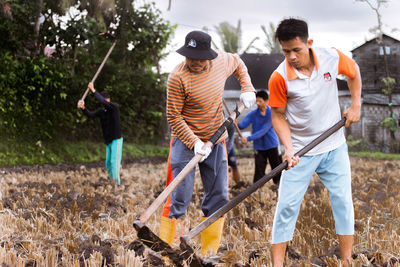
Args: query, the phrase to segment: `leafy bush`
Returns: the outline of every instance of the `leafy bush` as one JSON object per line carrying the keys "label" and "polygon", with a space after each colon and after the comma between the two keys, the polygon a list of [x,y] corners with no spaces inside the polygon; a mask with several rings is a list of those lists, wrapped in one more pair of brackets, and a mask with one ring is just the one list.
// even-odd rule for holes
{"label": "leafy bush", "polygon": [[29,139],[35,140],[44,138],[48,139],[53,137],[60,127],[67,122],[65,118],[70,115],[68,107],[68,92],[67,81],[68,77],[65,77],[63,67],[47,57],[37,57],[33,58],[27,57],[17,60],[7,52],[2,52],[0,55],[1,66],[0,64],[0,107],[1,115],[0,126],[3,134],[5,134],[16,137],[23,136]]}
{"label": "leafy bush", "polygon": [[[78,10],[84,11],[67,22],[57,19],[57,15],[62,15],[63,9],[48,0],[44,0],[41,6],[22,0],[15,0],[10,3],[13,18],[9,18],[0,12],[0,33],[12,39],[0,41],[0,128],[0,135],[17,140],[57,140],[66,139],[70,141],[88,140],[101,141],[102,135],[98,120],[88,120],[77,107],[77,102],[81,97],[112,43],[116,38],[117,44],[95,83],[96,89],[100,91],[105,89],[110,92],[112,100],[120,104],[122,129],[125,140],[129,142],[148,142],[157,140],[162,134],[163,112],[165,105],[165,75],[159,73],[158,63],[163,56],[162,51],[167,45],[174,28],[162,19],[158,10],[152,5],[145,5],[141,7],[126,5],[127,1],[116,0],[114,10],[92,10],[85,1],[76,3]],[[100,106],[90,93],[86,99],[86,105],[90,110]],[[43,49],[49,44],[54,45],[56,51],[50,58],[43,55]],[[35,34],[32,27],[38,19],[44,19],[39,32]]]}

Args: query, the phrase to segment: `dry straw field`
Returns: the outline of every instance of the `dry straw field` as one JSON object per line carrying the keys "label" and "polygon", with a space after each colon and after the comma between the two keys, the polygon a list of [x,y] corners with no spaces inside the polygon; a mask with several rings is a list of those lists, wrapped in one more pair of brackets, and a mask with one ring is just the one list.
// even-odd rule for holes
{"label": "dry straw field", "polygon": [[[168,265],[169,261],[141,245],[132,224],[138,214],[144,211],[163,188],[166,169],[166,162],[125,163],[122,173],[122,185],[117,187],[107,180],[103,167],[82,167],[59,170],[45,169],[13,172],[5,169],[0,174],[0,262],[1,266],[126,266],[159,266]],[[400,161],[389,161],[352,158],[353,186],[356,222],[355,227],[354,266],[400,266]],[[221,247],[218,256],[219,266],[269,266],[271,229],[277,194],[270,182],[228,213]],[[288,247],[287,266],[339,266],[338,250],[328,194],[318,179],[314,178],[303,203],[294,238]],[[178,230],[180,234],[199,223],[202,214],[199,208],[201,197],[201,184],[197,182],[192,203]],[[240,158],[239,162],[242,178],[248,184],[252,180],[253,168],[253,158]],[[154,232],[158,233],[160,211],[147,223]],[[232,196],[245,188],[235,188],[231,183],[230,190]],[[176,240],[173,247],[179,247]]]}

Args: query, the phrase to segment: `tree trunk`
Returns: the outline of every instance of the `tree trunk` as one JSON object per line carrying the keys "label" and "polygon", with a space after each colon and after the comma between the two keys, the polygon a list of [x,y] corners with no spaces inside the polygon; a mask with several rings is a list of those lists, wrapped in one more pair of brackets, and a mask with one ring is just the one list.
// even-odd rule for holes
{"label": "tree trunk", "polygon": [[71,67],[71,76],[73,77],[75,74],[75,67],[77,59],[77,50],[78,50],[76,45],[75,42],[72,46],[73,53],[73,57]]}
{"label": "tree trunk", "polygon": [[38,55],[40,52],[40,44],[39,39],[40,25],[41,13],[43,6],[43,0],[36,0],[36,6],[37,4],[36,10],[35,17],[34,36],[34,51],[32,51],[33,56],[34,55]]}
{"label": "tree trunk", "polygon": [[128,17],[130,13],[130,1],[126,0],[122,0],[121,7],[121,11],[120,38],[120,44],[121,50],[122,64],[125,65],[126,61],[126,51],[127,47],[126,30],[126,25]]}

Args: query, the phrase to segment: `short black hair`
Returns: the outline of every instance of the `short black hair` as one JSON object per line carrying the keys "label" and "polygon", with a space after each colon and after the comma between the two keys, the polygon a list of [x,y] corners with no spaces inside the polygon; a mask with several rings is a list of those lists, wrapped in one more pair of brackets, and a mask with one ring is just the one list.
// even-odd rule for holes
{"label": "short black hair", "polygon": [[308,39],[309,35],[308,34],[308,27],[307,23],[303,20],[294,18],[289,18],[281,21],[278,26],[275,34],[275,38],[280,42],[281,41],[287,41],[295,39],[298,37],[304,42],[306,43]]}
{"label": "short black hair", "polygon": [[259,97],[263,99],[264,101],[268,100],[268,93],[264,91],[258,91],[256,94],[256,98]]}
{"label": "short black hair", "polygon": [[110,99],[110,95],[107,91],[104,91],[100,92],[100,96],[101,95],[104,97],[102,98],[108,99],[106,98]]}

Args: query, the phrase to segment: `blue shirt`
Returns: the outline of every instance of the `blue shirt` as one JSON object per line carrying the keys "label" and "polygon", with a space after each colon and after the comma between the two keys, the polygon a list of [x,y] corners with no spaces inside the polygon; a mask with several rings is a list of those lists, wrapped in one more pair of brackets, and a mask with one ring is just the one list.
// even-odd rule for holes
{"label": "blue shirt", "polygon": [[267,110],[265,115],[262,115],[259,108],[256,109],[247,114],[246,116],[238,125],[241,130],[249,126],[250,122],[252,125],[252,135],[246,138],[249,141],[253,141],[253,145],[255,150],[268,150],[279,146],[279,140],[272,126],[271,115],[271,109],[267,105]]}

